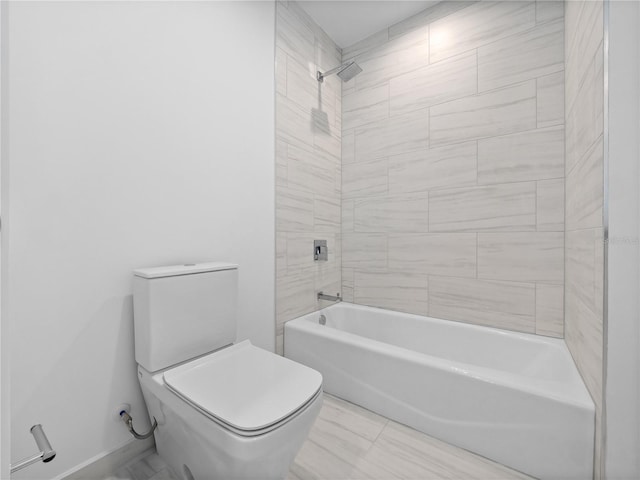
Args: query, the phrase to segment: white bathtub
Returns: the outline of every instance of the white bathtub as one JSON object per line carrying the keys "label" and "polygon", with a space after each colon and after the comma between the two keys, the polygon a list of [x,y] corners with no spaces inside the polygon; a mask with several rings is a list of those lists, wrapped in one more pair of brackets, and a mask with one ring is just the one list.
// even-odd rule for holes
{"label": "white bathtub", "polygon": [[[433,436],[541,479],[566,479],[587,480],[592,478],[594,423],[594,406],[564,342],[560,340],[361,306],[341,303],[288,322],[285,326],[285,356],[320,371],[323,375],[325,391]],[[326,315],[326,325],[319,325],[320,314]]]}

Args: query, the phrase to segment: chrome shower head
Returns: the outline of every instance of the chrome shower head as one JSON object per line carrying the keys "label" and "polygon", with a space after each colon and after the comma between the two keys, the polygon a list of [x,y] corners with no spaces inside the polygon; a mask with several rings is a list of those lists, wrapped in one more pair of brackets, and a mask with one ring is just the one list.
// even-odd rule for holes
{"label": "chrome shower head", "polygon": [[324,73],[317,71],[317,79],[321,84],[324,80],[324,77],[331,75],[335,73],[341,78],[343,82],[347,82],[361,72],[362,72],[362,68],[354,61],[350,61],[339,66]]}
{"label": "chrome shower head", "polygon": [[362,68],[354,61],[348,64],[344,69],[340,70],[337,74],[342,80],[343,82],[347,82],[361,72],[362,72]]}

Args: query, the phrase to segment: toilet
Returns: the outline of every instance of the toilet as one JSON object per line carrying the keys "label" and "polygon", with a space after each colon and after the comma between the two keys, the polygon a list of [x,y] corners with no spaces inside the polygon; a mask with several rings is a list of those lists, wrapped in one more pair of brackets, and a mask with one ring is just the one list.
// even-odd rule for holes
{"label": "toilet", "polygon": [[248,340],[236,343],[236,321],[238,265],[226,263],[194,264],[134,270],[134,305],[135,351],[140,384],[151,420],[156,419],[158,426],[154,433],[158,455],[169,465],[177,478],[187,480],[284,479],[297,452],[305,440],[322,404],[322,376],[317,371],[252,345]]}

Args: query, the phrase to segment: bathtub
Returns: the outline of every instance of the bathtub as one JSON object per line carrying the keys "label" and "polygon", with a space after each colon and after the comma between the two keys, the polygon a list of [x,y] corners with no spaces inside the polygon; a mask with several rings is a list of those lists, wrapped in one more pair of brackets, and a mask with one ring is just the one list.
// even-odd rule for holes
{"label": "bathtub", "polygon": [[[541,479],[592,479],[594,440],[594,406],[565,344],[562,340],[443,320],[345,303],[341,303],[290,321],[285,326],[285,356],[320,371],[323,375],[325,391],[440,439]],[[327,318],[325,326],[318,323],[321,314]]]}

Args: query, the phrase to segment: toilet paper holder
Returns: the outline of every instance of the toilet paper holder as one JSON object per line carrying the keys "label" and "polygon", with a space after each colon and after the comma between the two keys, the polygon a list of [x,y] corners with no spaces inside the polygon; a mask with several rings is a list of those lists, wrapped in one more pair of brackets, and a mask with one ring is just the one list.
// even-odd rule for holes
{"label": "toilet paper holder", "polygon": [[44,432],[41,424],[37,424],[31,427],[30,431],[34,437],[36,443],[39,450],[37,454],[24,459],[18,462],[10,467],[10,472],[13,473],[39,461],[49,462],[55,458],[56,454],[55,450],[53,450]]}

